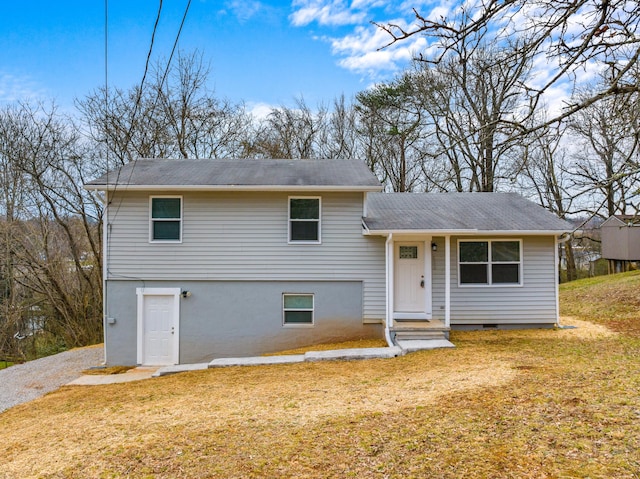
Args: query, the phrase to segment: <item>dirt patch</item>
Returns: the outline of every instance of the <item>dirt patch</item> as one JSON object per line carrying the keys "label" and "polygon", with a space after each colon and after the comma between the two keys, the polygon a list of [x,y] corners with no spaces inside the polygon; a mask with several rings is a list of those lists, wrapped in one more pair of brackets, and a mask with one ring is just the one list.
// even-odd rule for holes
{"label": "dirt patch", "polygon": [[585,339],[595,339],[611,337],[617,335],[617,332],[603,325],[581,320],[568,316],[562,316],[560,322],[562,326],[572,326],[576,329],[561,329],[560,334],[570,337]]}

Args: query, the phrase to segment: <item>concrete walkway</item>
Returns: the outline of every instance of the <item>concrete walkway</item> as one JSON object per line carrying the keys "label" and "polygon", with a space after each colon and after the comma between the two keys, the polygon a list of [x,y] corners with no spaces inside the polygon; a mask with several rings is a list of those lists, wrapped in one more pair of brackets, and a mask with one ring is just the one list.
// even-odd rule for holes
{"label": "concrete walkway", "polygon": [[338,360],[355,360],[389,358],[397,357],[412,352],[430,349],[455,347],[447,340],[410,340],[401,342],[399,346],[378,348],[361,348],[319,351],[310,351],[304,354],[271,356],[225,358],[215,359],[209,363],[185,364],[160,367],[138,367],[121,374],[107,375],[85,375],[69,383],[76,386],[120,383],[134,381],[184,372],[236,366],[251,366],[285,364]]}
{"label": "concrete walkway", "polygon": [[157,367],[137,367],[120,374],[99,374],[95,375],[91,374],[86,374],[68,383],[67,385],[79,386],[86,385],[112,384],[136,381],[153,377],[159,368]]}

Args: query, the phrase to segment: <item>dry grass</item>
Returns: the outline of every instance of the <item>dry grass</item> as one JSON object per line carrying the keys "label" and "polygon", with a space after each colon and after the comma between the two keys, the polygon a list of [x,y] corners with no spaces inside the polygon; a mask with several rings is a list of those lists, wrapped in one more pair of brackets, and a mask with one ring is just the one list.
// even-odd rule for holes
{"label": "dry grass", "polygon": [[339,343],[326,343],[277,352],[275,353],[265,354],[265,356],[288,355],[294,355],[303,354],[310,351],[322,351],[340,349],[369,348],[373,348],[386,347],[387,345],[386,341],[382,339],[361,339],[359,340],[347,341]]}
{"label": "dry grass", "polygon": [[122,374],[136,367],[134,366],[113,366],[109,367],[88,369],[81,372],[86,375],[107,375]]}
{"label": "dry grass", "polygon": [[[267,477],[450,478],[539,478],[550,477],[637,478],[640,470],[640,339],[634,334],[633,317],[600,316],[592,323],[577,310],[602,287],[595,284],[563,288],[563,311],[574,316],[564,320],[578,329],[517,331],[458,332],[451,335],[457,349],[417,353],[390,360],[308,363],[290,365],[216,369],[130,383],[90,387],[68,387],[0,415],[0,434],[5,449],[0,457],[0,478],[130,477],[135,478]],[[620,288],[612,287],[618,300],[635,296],[640,289],[640,275],[628,281],[626,275]],[[616,333],[607,327],[610,321],[616,324]]]}

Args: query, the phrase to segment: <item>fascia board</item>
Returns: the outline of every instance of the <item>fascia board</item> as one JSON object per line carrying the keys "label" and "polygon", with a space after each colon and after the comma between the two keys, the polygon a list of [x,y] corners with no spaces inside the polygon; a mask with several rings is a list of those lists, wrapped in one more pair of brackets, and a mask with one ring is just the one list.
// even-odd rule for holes
{"label": "fascia board", "polygon": [[490,231],[486,230],[473,230],[469,229],[459,230],[434,229],[418,230],[371,230],[367,229],[363,234],[381,236],[388,236],[389,234],[398,235],[445,235],[468,236],[555,236],[564,234],[568,232],[567,230],[494,230]]}
{"label": "fascia board", "polygon": [[221,191],[227,191],[280,192],[284,191],[291,192],[307,192],[311,191],[332,192],[377,192],[382,191],[382,187],[372,186],[344,186],[322,185],[204,185],[107,185],[96,185],[88,184],[83,186],[87,190],[105,191],[158,191],[167,192],[190,191],[198,192]]}

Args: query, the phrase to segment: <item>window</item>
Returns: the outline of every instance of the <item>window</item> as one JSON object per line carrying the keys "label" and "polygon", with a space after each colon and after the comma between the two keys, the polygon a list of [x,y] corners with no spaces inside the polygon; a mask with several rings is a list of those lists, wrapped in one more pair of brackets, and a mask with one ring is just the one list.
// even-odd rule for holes
{"label": "window", "polygon": [[417,259],[418,257],[418,247],[416,246],[399,246],[399,259]]}
{"label": "window", "polygon": [[181,242],[182,211],[182,197],[150,197],[150,240],[154,242]]}
{"label": "window", "polygon": [[289,197],[289,242],[316,243],[320,243],[320,213],[321,209],[320,198],[314,197]]}
{"label": "window", "polygon": [[521,284],[521,240],[509,241],[487,240],[485,241],[459,241],[459,281],[461,285],[517,285]]}
{"label": "window", "polygon": [[283,321],[284,325],[313,325],[314,299],[314,294],[283,294]]}

